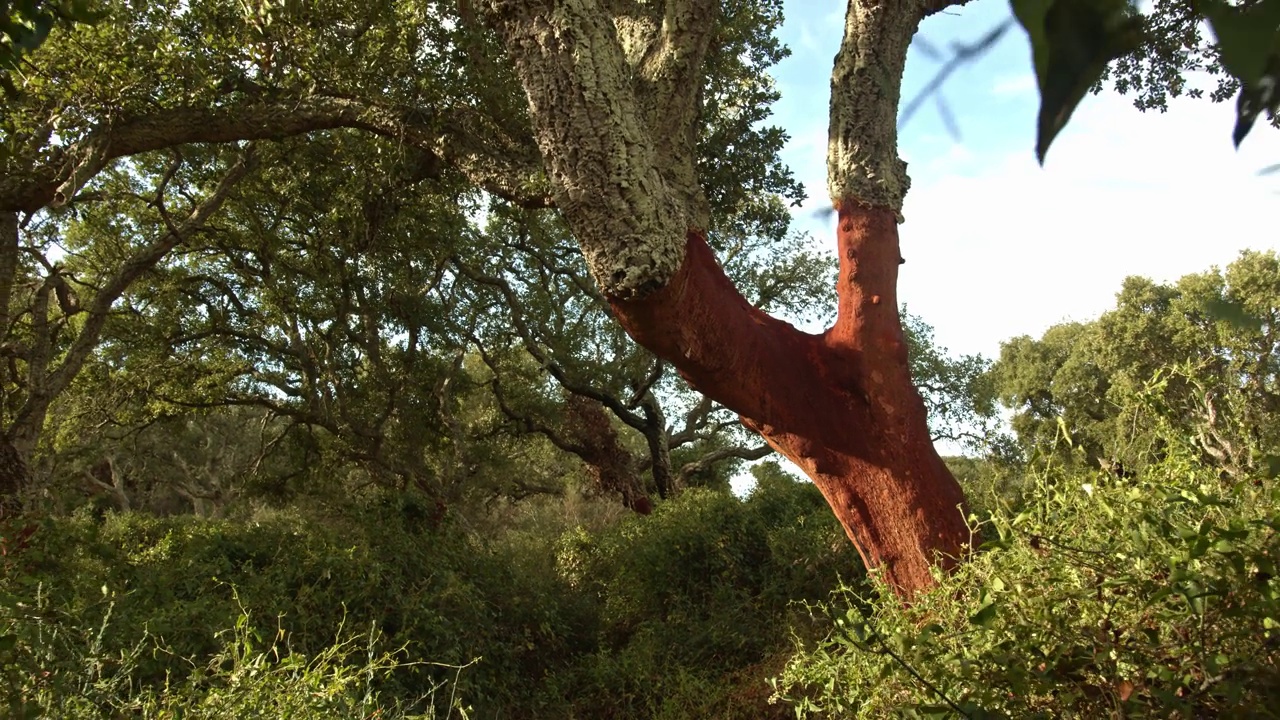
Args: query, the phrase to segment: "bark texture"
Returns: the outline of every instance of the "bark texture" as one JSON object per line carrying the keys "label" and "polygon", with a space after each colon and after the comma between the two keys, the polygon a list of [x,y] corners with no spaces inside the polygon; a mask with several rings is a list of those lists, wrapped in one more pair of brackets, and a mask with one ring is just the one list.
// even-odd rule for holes
{"label": "bark texture", "polygon": [[856,198],[867,204],[892,208],[899,212],[909,184],[905,163],[897,156],[896,129],[902,76],[908,47],[925,9],[918,0],[858,0],[848,3],[843,41],[832,71],[828,155],[828,189],[834,207],[839,208],[845,198]]}
{"label": "bark texture", "polygon": [[571,394],[566,400],[568,430],[580,458],[586,463],[588,475],[598,490],[619,495],[624,506],[640,514],[648,515],[652,510],[652,504],[645,492],[635,470],[632,456],[622,445],[603,405],[598,402]]}
{"label": "bark texture", "polygon": [[639,3],[631,8],[638,15],[613,15],[596,0],[493,0],[485,8],[502,35],[528,97],[536,139],[543,156],[555,200],[579,240],[591,272],[608,296],[637,299],[668,282],[683,260],[683,234],[689,226],[706,226],[706,201],[697,185],[694,167],[697,71],[705,54],[717,4],[711,0],[669,0],[660,17],[647,19]]}
{"label": "bark texture", "polygon": [[927,427],[925,406],[910,379],[895,293],[899,255],[895,211],[847,201],[839,215],[840,274],[838,320],[824,335],[808,335],[755,309],[735,290],[699,232],[688,233],[686,260],[669,285],[641,300],[612,302],[616,315],[636,340],[675,365],[692,386],[736,412],[774,448],[800,466],[820,488],[869,568],[881,568],[887,581],[906,596],[931,585],[934,565],[947,566],[963,555],[971,537],[963,514],[964,495],[934,449]]}
{"label": "bark texture", "polygon": [[[887,581],[906,597],[933,584],[932,569],[962,556],[971,538],[963,515],[963,493],[931,445],[924,404],[910,378],[895,289],[900,258],[897,225],[908,179],[896,149],[896,114],[906,50],[920,17],[937,6],[920,1],[850,0],[844,41],[834,69],[828,166],[832,200],[839,213],[838,317],[834,327],[820,335],[805,334],[751,306],[731,284],[705,240],[705,199],[689,179],[696,177],[688,125],[697,116],[695,83],[716,13],[711,0],[667,0],[663,3],[600,3],[592,0],[491,0],[486,8],[513,59],[528,97],[535,135],[546,164],[557,206],[563,211],[617,317],[636,340],[672,364],[698,390],[736,412],[774,448],[798,464],[818,485],[870,568],[881,568]],[[660,21],[636,9],[661,6]]]}

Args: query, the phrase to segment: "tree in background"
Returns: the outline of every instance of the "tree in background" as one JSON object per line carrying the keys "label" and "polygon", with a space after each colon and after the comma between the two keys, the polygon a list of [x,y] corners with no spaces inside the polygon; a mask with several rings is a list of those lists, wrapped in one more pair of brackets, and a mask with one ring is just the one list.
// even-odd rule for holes
{"label": "tree in background", "polygon": [[[446,199],[448,190],[414,175],[421,169],[410,156],[382,148],[360,133],[346,133],[268,147],[263,170],[226,209],[215,233],[189,241],[165,258],[124,301],[89,376],[63,406],[71,417],[59,420],[60,452],[81,454],[100,447],[108,458],[119,455],[110,440],[145,432],[152,421],[195,412],[211,421],[257,407],[271,436],[263,450],[301,452],[294,475],[323,488],[325,474],[354,483],[412,488],[443,504],[484,491],[519,496],[532,485],[560,493],[563,485],[532,480],[527,472],[508,472],[508,483],[493,458],[514,450],[511,437],[496,426],[482,386],[471,378],[466,343],[481,306],[469,305],[462,288],[446,271],[445,260],[462,242],[477,241],[463,208]],[[555,477],[557,463],[544,456],[528,465]],[[114,427],[103,445],[95,428]],[[120,403],[86,402],[114,394]],[[140,463],[114,463],[124,473]],[[289,481],[294,491],[306,483]],[[84,417],[73,416],[88,403]]]}
{"label": "tree in background", "polygon": [[976,454],[986,453],[1006,442],[999,430],[995,391],[990,378],[990,361],[978,355],[950,356],[947,349],[935,344],[933,328],[920,317],[910,314],[904,306],[901,312],[904,334],[908,345],[911,376],[925,403],[932,440],[956,444]]}
{"label": "tree in background", "polygon": [[[233,189],[251,171],[253,160],[251,151],[232,161],[218,158],[187,158],[176,152],[166,159],[157,157],[107,175],[102,185],[110,194],[111,216],[98,215],[99,222],[74,223],[67,217],[43,217],[35,225],[18,224],[16,214],[6,214],[5,251],[0,254],[0,330],[4,337],[0,352],[7,360],[2,390],[3,424],[0,428],[0,489],[7,498],[27,484],[27,464],[39,443],[52,402],[68,388],[93,353],[120,298],[174,247],[208,230],[207,223],[233,193]],[[68,255],[57,262],[51,258],[55,252]],[[28,242],[18,241],[21,230]]]}
{"label": "tree in background", "polygon": [[1187,428],[1206,457],[1230,477],[1241,480],[1260,471],[1269,472],[1280,453],[1280,438],[1271,419],[1280,408],[1280,363],[1276,356],[1280,290],[1280,264],[1274,252],[1246,252],[1228,267],[1186,276],[1167,286],[1139,277],[1128,278],[1117,296],[1117,307],[1091,323],[1069,323],[1050,328],[1039,340],[1024,336],[1006,342],[990,374],[1003,404],[1014,411],[1013,426],[1024,449],[1030,453],[1072,458],[1117,474],[1139,471],[1145,461],[1162,456],[1161,430],[1153,417],[1141,415],[1152,406],[1177,427]]}

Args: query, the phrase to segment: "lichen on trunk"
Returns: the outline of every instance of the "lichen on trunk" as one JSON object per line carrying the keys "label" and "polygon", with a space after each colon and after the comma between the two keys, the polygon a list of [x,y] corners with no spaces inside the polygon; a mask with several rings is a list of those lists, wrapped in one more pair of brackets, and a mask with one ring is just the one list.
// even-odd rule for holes
{"label": "lichen on trunk", "polygon": [[908,48],[925,9],[919,0],[856,0],[848,3],[843,41],[832,70],[828,151],[828,191],[834,207],[838,208],[847,197],[871,205],[892,208],[900,213],[903,199],[909,186],[905,163],[898,157],[896,130],[902,76]]}
{"label": "lichen on trunk", "polygon": [[[535,134],[557,202],[580,244],[593,276],[609,296],[637,298],[669,281],[683,257],[683,231],[704,220],[705,199],[695,183],[692,123],[696,118],[696,95],[687,92],[687,69],[701,66],[715,5],[704,0],[673,0],[668,6],[688,8],[689,14],[668,10],[661,23],[648,26],[633,22],[627,25],[628,48],[624,49],[614,20],[596,0],[492,0],[486,5],[490,20],[502,35],[528,97]],[[680,127],[653,128],[645,121],[659,119]],[[647,40],[641,34],[647,26],[656,36]],[[708,32],[695,32],[702,25]]]}

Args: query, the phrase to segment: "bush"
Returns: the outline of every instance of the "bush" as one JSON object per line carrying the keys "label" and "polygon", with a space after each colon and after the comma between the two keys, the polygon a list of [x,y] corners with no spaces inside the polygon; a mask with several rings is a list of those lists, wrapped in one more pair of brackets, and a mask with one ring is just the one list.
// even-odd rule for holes
{"label": "bush", "polygon": [[128,513],[41,519],[19,552],[4,556],[0,631],[5,683],[25,708],[74,707],[92,712],[177,713],[193,717],[358,714],[369,696],[386,712],[455,714],[454,690],[480,718],[761,718],[769,695],[763,680],[777,671],[789,646],[790,621],[806,619],[799,601],[814,602],[859,572],[859,560],[816,490],[773,469],[745,502],[725,492],[694,490],[661,505],[653,515],[600,522],[548,506],[508,525],[473,534],[469,520],[434,525],[414,497],[382,492],[352,500],[347,507],[262,511],[240,518],[153,517]]}
{"label": "bush", "polygon": [[596,536],[578,528],[563,534],[557,552],[559,570],[568,584],[599,599],[599,650],[551,680],[552,695],[574,698],[572,716],[596,718],[703,718],[762,717],[761,712],[783,710],[768,706],[764,682],[770,673],[763,668],[787,649],[792,623],[803,603],[827,597],[842,579],[861,577],[861,563],[815,486],[792,479],[771,463],[757,471],[758,486],[745,502],[721,491],[691,488],[674,501],[662,503],[650,517],[635,517]]}
{"label": "bush", "polygon": [[[127,651],[113,654],[104,650],[103,637],[112,622],[110,601],[100,627],[86,627],[40,601],[34,608],[15,603],[0,607],[0,664],[9,718],[55,717],[77,720],[119,717],[126,713],[140,717],[205,719],[240,718],[436,718],[438,703],[466,719],[466,710],[456,693],[456,679],[466,667],[454,667],[454,682],[436,684],[411,705],[395,699],[383,703],[378,687],[396,671],[414,664],[399,659],[400,653],[378,652],[381,636],[374,628],[364,637],[340,638],[311,658],[289,648],[288,635],[281,627],[266,644],[245,611],[231,628],[218,633],[220,648],[204,666],[196,666],[184,679],[168,678],[161,684],[148,684],[140,678],[138,660],[149,653],[174,657],[173,651],[148,635]],[[409,714],[414,706],[425,706],[425,714]]]}
{"label": "bush", "polygon": [[982,532],[989,540],[973,559],[907,608],[880,587],[873,593],[848,592],[816,609],[831,625],[824,641],[799,651],[777,681],[778,695],[794,703],[801,717],[968,717],[972,718],[1149,717],[1280,717],[1280,579],[1275,571],[1280,554],[1280,487],[1264,477],[1240,484],[1225,482],[1194,445],[1172,443],[1177,434],[1169,431],[1166,451],[1137,478],[1046,469],[1028,478],[1018,507],[992,507]]}
{"label": "bush", "polygon": [[[265,513],[248,520],[215,520],[186,517],[158,518],[132,513],[43,519],[22,553],[7,558],[9,565],[0,581],[0,592],[16,616],[38,606],[42,643],[50,637],[80,637],[94,628],[95,657],[129,658],[129,681],[143,686],[182,685],[227,650],[218,630],[234,626],[245,613],[259,624],[248,629],[269,637],[281,625],[289,628],[289,651],[312,659],[331,652],[341,627],[379,628],[374,657],[397,650],[410,660],[429,660],[449,666],[465,666],[494,647],[495,619],[487,597],[506,580],[499,565],[472,551],[461,534],[416,528],[406,514],[377,502],[354,505],[343,514],[315,511],[308,518],[298,511]],[[452,677],[446,667],[406,661],[395,665],[378,684],[397,697],[412,698]],[[490,673],[505,673],[503,653],[496,652],[461,682],[496,687]],[[27,671],[42,672],[76,654],[54,649],[54,657],[26,652]]]}

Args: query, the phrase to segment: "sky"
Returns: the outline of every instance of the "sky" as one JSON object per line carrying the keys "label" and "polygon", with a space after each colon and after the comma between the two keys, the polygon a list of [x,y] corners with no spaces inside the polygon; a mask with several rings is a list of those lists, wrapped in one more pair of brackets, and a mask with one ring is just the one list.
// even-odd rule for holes
{"label": "sky", "polygon": [[[1038,97],[1026,35],[1016,26],[986,56],[954,73],[943,92],[961,135],[952,137],[939,112],[927,104],[900,133],[899,144],[913,182],[903,210],[900,300],[936,329],[936,340],[953,353],[998,356],[1000,342],[1020,334],[1038,336],[1048,327],[1067,320],[1090,320],[1110,308],[1125,276],[1141,275],[1165,282],[1232,262],[1242,249],[1280,249],[1280,173],[1260,175],[1259,170],[1280,162],[1280,132],[1260,121],[1238,151],[1231,144],[1235,102],[1216,104],[1206,99],[1175,99],[1166,113],[1137,111],[1130,99],[1111,91],[1086,98],[1050,149],[1043,169],[1034,154]],[[834,248],[834,217],[828,213],[825,160],[830,71],[842,34],[845,3],[834,0],[787,0],[781,38],[793,52],[773,73],[782,96],[772,120],[791,134],[783,156],[811,197],[792,217],[824,247]],[[925,20],[917,37],[945,51],[953,41],[972,42],[1009,15],[1007,0],[978,0]],[[903,93],[904,102],[929,80],[940,66],[917,46],[909,54]]]}

